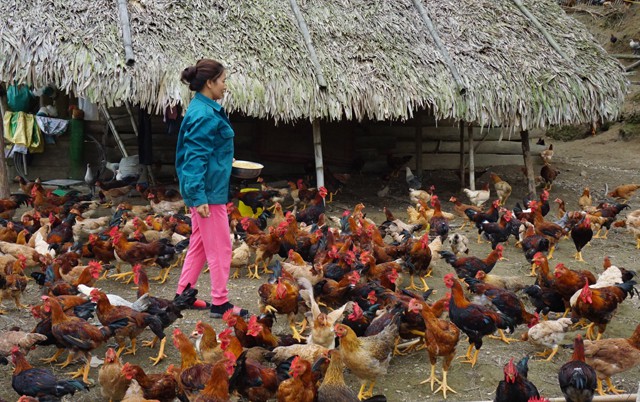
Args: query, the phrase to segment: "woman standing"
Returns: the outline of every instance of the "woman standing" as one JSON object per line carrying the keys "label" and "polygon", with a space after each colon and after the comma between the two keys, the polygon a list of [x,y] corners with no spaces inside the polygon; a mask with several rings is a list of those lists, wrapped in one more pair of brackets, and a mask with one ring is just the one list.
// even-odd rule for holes
{"label": "woman standing", "polygon": [[[210,59],[200,59],[195,66],[185,68],[181,75],[181,81],[189,85],[189,89],[197,92],[190,104],[181,125],[178,139],[176,157],[176,169],[183,198],[191,213],[192,223],[192,234],[177,289],[179,295],[189,283],[195,287],[206,260],[209,266],[211,285],[211,318],[220,318],[227,310],[232,309],[236,315],[247,316],[247,311],[231,304],[228,299],[228,283],[232,250],[226,208],[234,150],[233,139],[234,133],[224,109],[215,101],[223,98],[226,87],[226,73],[223,64]],[[199,300],[196,306],[205,307],[206,303]]]}

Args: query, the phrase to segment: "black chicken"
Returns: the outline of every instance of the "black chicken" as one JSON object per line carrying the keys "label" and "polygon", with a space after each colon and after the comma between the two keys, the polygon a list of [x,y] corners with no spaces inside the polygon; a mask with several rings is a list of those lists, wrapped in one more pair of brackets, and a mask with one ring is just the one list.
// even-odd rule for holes
{"label": "black chicken", "polygon": [[511,358],[508,364],[504,368],[504,380],[501,380],[496,390],[495,402],[528,402],[530,398],[540,396],[538,391],[534,384],[527,379],[528,371],[528,357],[524,357],[516,366]]}
{"label": "black chicken", "polygon": [[585,362],[584,341],[579,333],[574,340],[574,351],[571,360],[563,365],[560,369],[558,375],[559,385],[567,402],[591,402],[597,385],[597,376],[595,370]]}

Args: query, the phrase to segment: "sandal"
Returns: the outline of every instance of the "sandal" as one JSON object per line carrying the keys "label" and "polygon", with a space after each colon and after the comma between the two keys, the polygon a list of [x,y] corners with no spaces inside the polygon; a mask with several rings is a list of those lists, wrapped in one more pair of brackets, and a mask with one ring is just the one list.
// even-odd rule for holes
{"label": "sandal", "polygon": [[210,314],[210,318],[222,318],[225,312],[232,309],[234,315],[242,317],[243,319],[249,317],[249,312],[245,309],[235,306],[229,302],[224,303],[226,304],[220,305],[211,305]]}

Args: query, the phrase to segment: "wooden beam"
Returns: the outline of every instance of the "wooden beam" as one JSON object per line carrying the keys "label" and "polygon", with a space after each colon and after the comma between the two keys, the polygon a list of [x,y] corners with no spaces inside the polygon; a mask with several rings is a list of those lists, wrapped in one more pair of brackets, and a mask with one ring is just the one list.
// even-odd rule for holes
{"label": "wooden beam", "polygon": [[303,16],[297,4],[296,0],[289,0],[291,8],[298,24],[298,27],[302,35],[309,54],[316,77],[320,89],[324,89],[327,87],[327,83],[322,72],[322,69],[318,58],[307,26]]}
{"label": "wooden beam", "polygon": [[[5,199],[9,198],[10,194],[11,194],[8,173],[9,171],[5,156],[4,128],[4,124],[0,124],[0,198]],[[6,99],[5,96],[0,96],[0,115],[4,120],[4,115],[7,109]],[[0,93],[6,93],[4,84],[0,84],[3,88],[0,88]]]}
{"label": "wooden beam", "polygon": [[416,116],[415,137],[415,149],[416,171],[416,175],[421,176],[423,171],[422,155],[423,151],[422,127],[423,123],[422,113],[418,111],[418,115]]}
{"label": "wooden beam", "polygon": [[464,140],[465,135],[464,134],[464,125],[465,127],[464,121],[459,121],[459,137],[460,135],[459,144],[459,158],[460,180],[460,188],[461,190],[465,188],[465,171],[464,154],[465,156],[464,145],[465,141]]}
{"label": "wooden beam", "polygon": [[119,20],[122,31],[124,48],[125,52],[125,62],[127,66],[133,66],[135,63],[135,59],[132,48],[132,43],[129,14],[127,5],[129,1],[125,0],[118,0]]}
{"label": "wooden beam", "polygon": [[622,59],[640,59],[640,55],[632,54],[610,54],[611,57]]}
{"label": "wooden beam", "polygon": [[317,188],[324,186],[324,181],[323,158],[322,151],[321,130],[320,119],[314,119],[312,123],[314,150],[317,184]]}
{"label": "wooden beam", "polygon": [[435,27],[423,5],[422,0],[413,0],[414,5],[421,17],[429,34],[433,40],[436,48],[442,57],[443,62],[448,68],[452,75],[455,82],[458,87],[459,94],[466,94],[467,89],[449,53],[442,42]]}
{"label": "wooden beam", "polygon": [[467,131],[468,133],[468,139],[469,169],[469,187],[471,190],[475,190],[475,171],[474,148],[474,135],[473,128],[470,124]]}
{"label": "wooden beam", "polygon": [[627,72],[632,70],[640,65],[640,60],[637,61],[633,63],[628,66],[625,67],[625,71]]}
{"label": "wooden beam", "polygon": [[528,187],[529,191],[534,198],[536,197],[535,176],[533,169],[533,162],[531,157],[530,146],[528,136],[528,131],[524,130],[525,131],[521,131],[522,145],[522,151],[524,160],[524,164],[527,170],[527,177]]}

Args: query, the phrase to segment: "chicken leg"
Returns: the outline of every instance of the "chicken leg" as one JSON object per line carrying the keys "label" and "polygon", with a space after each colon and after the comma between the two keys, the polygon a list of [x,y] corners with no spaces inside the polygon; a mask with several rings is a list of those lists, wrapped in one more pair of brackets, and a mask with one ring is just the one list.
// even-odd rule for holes
{"label": "chicken leg", "polygon": [[131,339],[131,347],[125,351],[124,355],[126,355],[130,354],[135,356],[136,350],[136,346],[137,340],[138,339],[135,338]]}
{"label": "chicken leg", "polygon": [[603,381],[598,378],[597,379],[597,385],[596,392],[601,396],[605,396],[606,394],[603,389],[602,382]]}
{"label": "chicken leg", "polygon": [[[166,341],[166,337],[161,340],[158,356],[154,358],[152,357],[148,358],[153,362],[154,367],[156,365],[165,358],[168,356],[164,353],[164,352]],[[157,336],[154,340],[154,341],[158,339]]]}
{"label": "chicken leg", "polygon": [[410,285],[405,289],[414,290],[418,290],[417,286],[415,284],[414,280],[414,276],[412,273],[410,276]]}
{"label": "chicken leg", "polygon": [[529,275],[529,276],[533,277],[537,276],[537,265],[534,263],[532,263],[531,266],[531,271]]}
{"label": "chicken leg", "polygon": [[430,383],[431,392],[432,391],[434,390],[434,384],[436,383],[440,384],[442,382],[436,377],[435,370],[435,365],[431,364],[431,372],[430,377],[419,383],[421,384]]}
{"label": "chicken leg", "polygon": [[498,338],[498,336],[490,335],[489,338],[496,339],[500,340],[507,344],[509,344],[513,341],[519,341],[519,340],[514,338],[510,338],[506,337],[503,330],[502,329],[498,329],[498,331],[500,335]]}
{"label": "chicken leg", "polygon": [[434,391],[434,395],[435,394],[439,392],[442,391],[443,395],[443,398],[446,399],[446,395],[447,391],[450,391],[454,393],[458,392],[454,390],[448,386],[447,379],[447,370],[443,370],[443,379],[442,379],[440,387]]}
{"label": "chicken leg", "polygon": [[467,355],[465,356],[468,360],[461,361],[461,363],[467,363],[471,364],[472,369],[473,368],[477,362],[479,351],[480,350],[476,349],[473,355],[473,357],[471,357],[471,351],[475,345],[471,344],[467,352]]}
{"label": "chicken leg", "polygon": [[553,244],[550,249],[547,259],[548,260],[554,259],[553,258],[553,254],[555,250],[556,246],[557,245]]}
{"label": "chicken leg", "polygon": [[[125,284],[128,284],[133,280],[134,274],[133,272],[122,272],[124,273],[113,274],[109,276],[109,278],[117,280],[123,280]],[[127,278],[126,280],[123,278]]]}
{"label": "chicken leg", "polygon": [[639,236],[636,240],[636,249],[640,249],[640,238]]}
{"label": "chicken leg", "polygon": [[65,349],[62,349],[58,348],[53,356],[49,358],[44,358],[39,360],[42,362],[48,364],[52,363],[57,361],[58,357],[63,353]]}
{"label": "chicken leg", "polygon": [[69,351],[67,358],[63,363],[57,364],[58,367],[64,368],[71,364],[73,361],[74,354]]}
{"label": "chicken leg", "polygon": [[420,290],[424,292],[428,291],[430,289],[426,282],[425,278],[421,276],[419,278],[421,281],[423,285],[423,286]]}
{"label": "chicken leg", "polygon": [[92,356],[89,355],[85,356],[86,359],[87,360],[85,365],[81,368],[78,370],[67,374],[71,375],[73,379],[74,378],[82,377],[84,383],[87,384],[93,383],[93,382],[89,380],[89,375],[91,363],[91,357]]}
{"label": "chicken leg", "polygon": [[557,345],[555,345],[552,350],[551,352],[545,361],[550,362],[557,353],[559,348],[559,346]]}
{"label": "chicken leg", "polygon": [[620,394],[625,392],[624,390],[618,389],[614,386],[610,377],[607,377],[605,381],[606,381],[608,388],[607,392],[610,392],[616,394]]}

